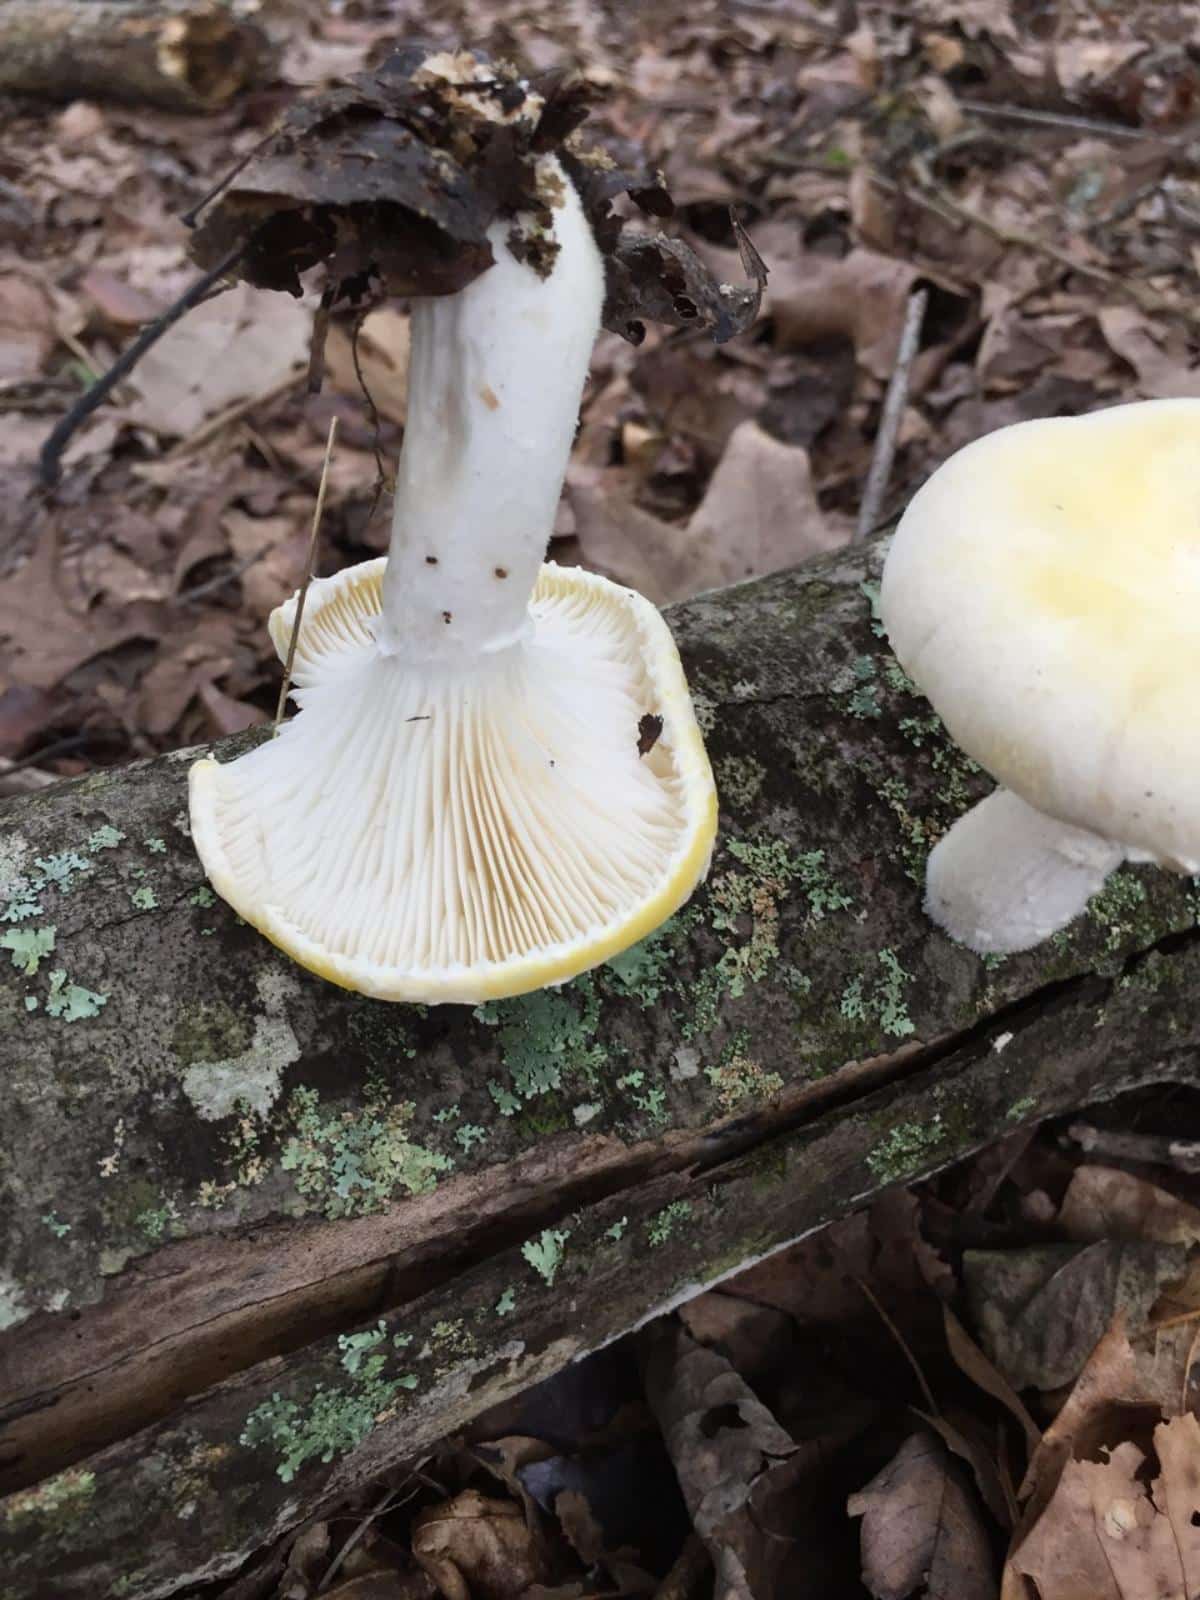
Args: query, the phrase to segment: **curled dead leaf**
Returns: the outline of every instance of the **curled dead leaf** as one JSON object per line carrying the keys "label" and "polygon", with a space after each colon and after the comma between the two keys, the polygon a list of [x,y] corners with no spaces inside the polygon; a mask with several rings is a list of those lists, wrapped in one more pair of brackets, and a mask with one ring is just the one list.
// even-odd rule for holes
{"label": "curled dead leaf", "polygon": [[851,1517],[862,1517],[862,1580],[877,1600],[906,1600],[920,1590],[931,1600],[994,1600],[997,1590],[989,1540],[976,1502],[945,1446],[930,1433],[913,1433],[895,1456],[866,1487],[850,1497],[846,1508]]}
{"label": "curled dead leaf", "polygon": [[544,1556],[520,1506],[510,1500],[491,1499],[474,1490],[466,1490],[452,1499],[420,1512],[412,1524],[413,1556],[436,1584],[444,1600],[516,1600],[529,1585],[548,1577]]}

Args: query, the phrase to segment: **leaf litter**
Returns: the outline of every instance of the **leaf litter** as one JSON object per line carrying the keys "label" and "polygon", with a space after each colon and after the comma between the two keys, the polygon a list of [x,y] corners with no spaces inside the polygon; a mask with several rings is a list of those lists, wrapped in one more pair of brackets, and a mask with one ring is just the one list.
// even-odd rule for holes
{"label": "leaf litter", "polygon": [[[47,748],[46,774],[66,775],[265,721],[278,685],[262,614],[294,585],[331,414],[340,417],[323,571],[385,549],[388,505],[375,503],[376,455],[394,462],[406,413],[407,325],[402,299],[331,314],[320,394],[303,381],[318,301],[245,286],[217,296],[179,324],[74,438],[54,497],[33,492],[36,452],[55,418],[192,279],[182,218],[229,167],[258,150],[295,93],[376,68],[396,41],[475,42],[536,72],[577,65],[600,100],[590,119],[619,157],[661,172],[677,203],[673,247],[627,256],[624,270],[684,294],[696,257],[726,282],[746,281],[732,207],[770,271],[755,330],[718,348],[686,327],[649,327],[636,349],[612,334],[599,341],[553,551],[671,599],[778,568],[849,537],[911,290],[931,291],[886,503],[891,513],[952,449],[1003,423],[1158,395],[1200,393],[1200,175],[1188,133],[1200,92],[1187,8],[1141,2],[1109,12],[1066,0],[1048,32],[1030,6],[996,0],[630,7],[520,0],[327,7],[292,0],[262,18],[284,47],[281,77],[205,119],[82,101],[50,115],[18,103],[0,133],[0,405],[5,422],[0,503],[0,732],[7,761]],[[823,1231],[687,1305],[671,1319],[522,1395],[262,1555],[258,1595],[541,1600],[589,1596],[1003,1595],[1004,1600],[1183,1597],[1200,1587],[1196,1337],[1200,1322],[1200,1190],[1187,1168],[1071,1150],[1053,1126]],[[1136,1114],[1170,1139],[1200,1132],[1200,1107],[1143,1095]]]}

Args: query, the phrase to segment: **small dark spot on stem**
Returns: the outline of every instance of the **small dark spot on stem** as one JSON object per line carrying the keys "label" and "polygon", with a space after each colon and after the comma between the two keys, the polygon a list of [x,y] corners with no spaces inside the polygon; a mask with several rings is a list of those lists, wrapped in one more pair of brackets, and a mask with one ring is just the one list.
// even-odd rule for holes
{"label": "small dark spot on stem", "polygon": [[438,558],[433,555],[426,555],[425,560],[426,564],[433,566],[438,565]]}
{"label": "small dark spot on stem", "polygon": [[449,624],[452,622],[452,613],[448,611],[443,611],[442,615],[444,623]]}
{"label": "small dark spot on stem", "polygon": [[411,723],[426,720],[431,720],[431,714],[425,714],[421,715],[416,715],[405,719],[406,723]]}

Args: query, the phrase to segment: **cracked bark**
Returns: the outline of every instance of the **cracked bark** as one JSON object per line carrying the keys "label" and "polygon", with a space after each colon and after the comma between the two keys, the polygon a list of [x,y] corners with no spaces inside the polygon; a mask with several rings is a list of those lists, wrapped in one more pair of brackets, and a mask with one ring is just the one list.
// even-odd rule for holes
{"label": "cracked bark", "polygon": [[920,874],[928,846],[989,785],[954,749],[888,655],[869,606],[879,553],[867,548],[687,604],[672,612],[723,792],[722,839],[708,885],[681,919],[630,957],[575,984],[479,1012],[380,1005],[335,990],[292,966],[208,894],[186,835],[185,758],[171,757],[57,787],[0,806],[0,909],[26,908],[0,974],[0,1043],[6,1114],[0,1136],[4,1231],[0,1270],[0,1596],[160,1595],[224,1573],[337,1494],[670,1304],[865,1201],[888,1184],[931,1172],[1015,1126],[1148,1081],[1190,1077],[1200,1024],[1191,1005],[1200,963],[1191,886],[1154,871],[1123,869],[1072,932],[1023,957],[986,963],[939,937],[920,912]]}

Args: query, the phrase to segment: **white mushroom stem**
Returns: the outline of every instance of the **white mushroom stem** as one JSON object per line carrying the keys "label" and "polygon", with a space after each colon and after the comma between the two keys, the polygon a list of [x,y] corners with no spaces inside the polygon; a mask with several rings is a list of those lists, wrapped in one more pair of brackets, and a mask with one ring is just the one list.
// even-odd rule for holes
{"label": "white mushroom stem", "polygon": [[998,789],[956,822],[930,854],[927,867],[925,911],[950,937],[980,954],[1006,954],[1030,949],[1071,922],[1125,857],[1125,849],[1096,834],[1045,816],[1008,790]]}
{"label": "white mushroom stem", "polygon": [[526,635],[527,608],[553,526],[604,296],[604,266],[577,194],[553,158],[544,158],[538,172],[545,192],[562,197],[552,213],[558,250],[548,278],[516,259],[507,246],[514,220],[500,221],[488,232],[496,263],[464,290],[451,296],[419,300],[413,308],[407,425],[398,468],[393,525],[378,638],[381,651],[409,662],[468,662],[501,650]]}

